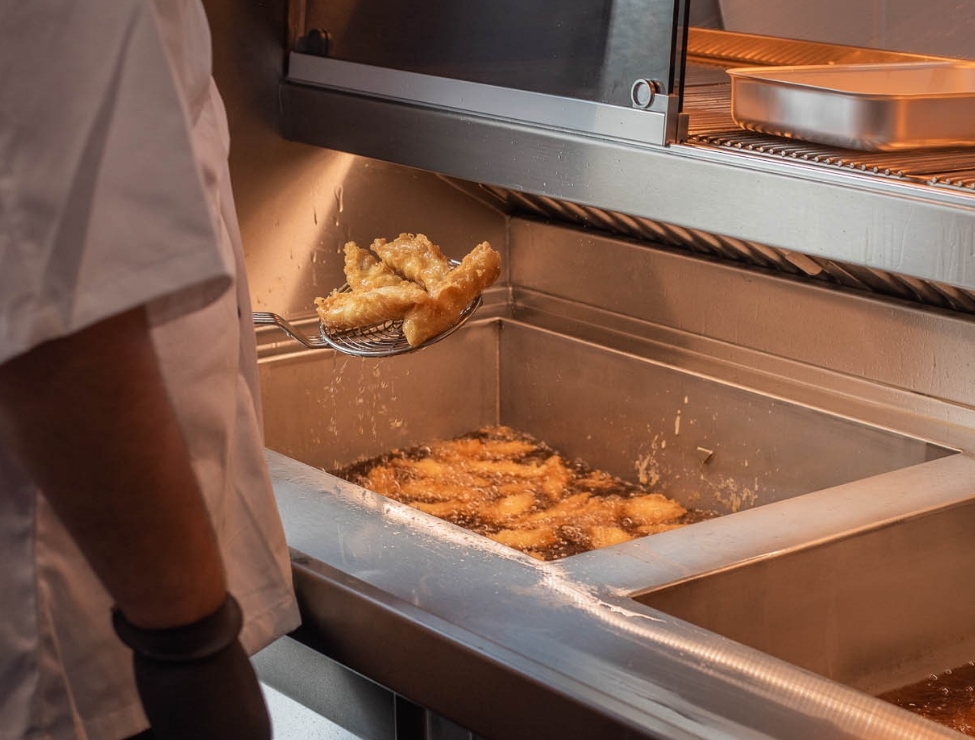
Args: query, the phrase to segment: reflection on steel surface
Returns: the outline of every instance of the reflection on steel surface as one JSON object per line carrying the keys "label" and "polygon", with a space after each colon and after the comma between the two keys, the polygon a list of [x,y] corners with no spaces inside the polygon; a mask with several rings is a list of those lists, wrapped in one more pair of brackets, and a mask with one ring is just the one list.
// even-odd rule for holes
{"label": "reflection on steel surface", "polygon": [[975,592],[968,586],[975,577],[975,548],[967,544],[975,519],[975,501],[920,515],[904,517],[821,543],[684,579],[637,595],[637,601],[875,696],[975,658],[975,638],[970,627],[975,608]]}

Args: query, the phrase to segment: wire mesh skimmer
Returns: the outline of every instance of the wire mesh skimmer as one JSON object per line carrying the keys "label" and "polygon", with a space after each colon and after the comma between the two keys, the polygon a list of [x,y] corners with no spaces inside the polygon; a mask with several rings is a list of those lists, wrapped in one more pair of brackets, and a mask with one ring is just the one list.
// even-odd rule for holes
{"label": "wire mesh skimmer", "polygon": [[394,320],[371,326],[338,331],[327,330],[319,321],[319,335],[307,335],[279,315],[268,312],[253,312],[253,322],[255,326],[276,326],[293,339],[310,349],[333,349],[347,355],[362,357],[387,357],[418,350],[444,339],[465,324],[480,306],[482,302],[480,294],[468,304],[452,325],[442,332],[415,346],[410,345],[403,332],[401,320]]}

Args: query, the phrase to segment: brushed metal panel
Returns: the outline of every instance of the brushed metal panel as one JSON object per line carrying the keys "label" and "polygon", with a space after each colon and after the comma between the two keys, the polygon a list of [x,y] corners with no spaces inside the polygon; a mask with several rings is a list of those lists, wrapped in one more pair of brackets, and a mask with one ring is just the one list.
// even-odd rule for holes
{"label": "brushed metal panel", "polygon": [[[961,407],[975,407],[975,388],[970,381],[971,347],[975,341],[975,321],[969,315],[933,310],[892,300],[880,300],[862,292],[841,291],[759,270],[750,270],[582,231],[517,219],[512,223],[510,268],[512,284],[674,329],[668,342],[703,352],[731,353],[735,347],[756,350],[760,355],[739,360],[756,368],[768,368],[768,358],[780,358],[915,393],[919,398],[908,402],[913,408],[925,398],[943,399]],[[725,345],[703,350],[693,337],[707,337]],[[775,371],[799,377],[803,370],[782,365]]]}
{"label": "brushed metal panel", "polygon": [[629,87],[638,77],[659,80],[666,92],[678,91],[687,0],[577,0],[571,3],[541,0],[528,4],[515,0],[470,0],[461,4],[447,0],[418,0],[407,5],[386,0],[359,0],[352,2],[301,1],[302,32],[318,28],[328,33],[328,55],[335,59],[394,70],[401,70],[501,87],[630,106]]}
{"label": "brushed metal panel", "polygon": [[677,116],[678,96],[653,95],[645,110],[605,104],[541,93],[376,67],[298,53],[292,53],[289,59],[288,80],[292,82],[449,111],[455,111],[472,116],[488,116],[530,125],[645,143],[662,144],[667,141],[668,117]]}
{"label": "brushed metal panel", "polygon": [[559,450],[629,480],[640,480],[687,505],[727,514],[944,456],[949,451],[737,387],[552,334],[509,325],[503,327],[501,349],[500,420],[513,427],[531,432]]}
{"label": "brushed metal panel", "polygon": [[[348,733],[334,733],[343,740],[395,740],[394,707],[394,696],[385,689],[290,637],[286,636],[272,643],[253,657],[254,666],[262,683],[291,698],[314,713],[328,718]],[[294,733],[295,740],[319,740],[317,735]]]}
{"label": "brushed metal panel", "polygon": [[497,324],[474,321],[445,341],[392,360],[347,357],[330,350],[319,350],[262,361],[259,368],[264,408],[265,436],[268,448],[328,471],[396,448],[464,433],[497,421],[498,375]]}
{"label": "brushed metal panel", "polygon": [[970,535],[975,523],[975,501],[938,511],[905,518],[881,527],[782,555],[770,555],[745,565],[698,577],[636,596],[640,602],[863,691],[878,694],[968,663],[975,654],[975,635],[971,629],[975,597],[970,585],[975,577],[975,543]]}

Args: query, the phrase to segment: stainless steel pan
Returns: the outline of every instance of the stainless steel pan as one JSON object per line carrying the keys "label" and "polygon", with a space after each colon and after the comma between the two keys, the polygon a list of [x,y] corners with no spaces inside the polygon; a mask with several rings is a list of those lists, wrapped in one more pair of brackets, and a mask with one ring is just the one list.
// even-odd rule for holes
{"label": "stainless steel pan", "polygon": [[732,68],[727,71],[732,81],[732,115],[738,125],[750,130],[858,150],[885,151],[923,148],[975,146],[975,65],[949,62],[884,63]]}

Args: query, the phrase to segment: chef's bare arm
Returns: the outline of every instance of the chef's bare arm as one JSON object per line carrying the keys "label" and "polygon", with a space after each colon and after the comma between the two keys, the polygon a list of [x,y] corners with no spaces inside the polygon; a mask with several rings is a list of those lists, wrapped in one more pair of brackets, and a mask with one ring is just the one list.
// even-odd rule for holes
{"label": "chef's bare arm", "polygon": [[191,623],[217,609],[226,597],[225,576],[210,521],[157,364],[143,308],[113,317],[65,338],[43,344],[0,366],[0,431],[34,477],[122,612],[133,624],[146,628],[162,628]]}

